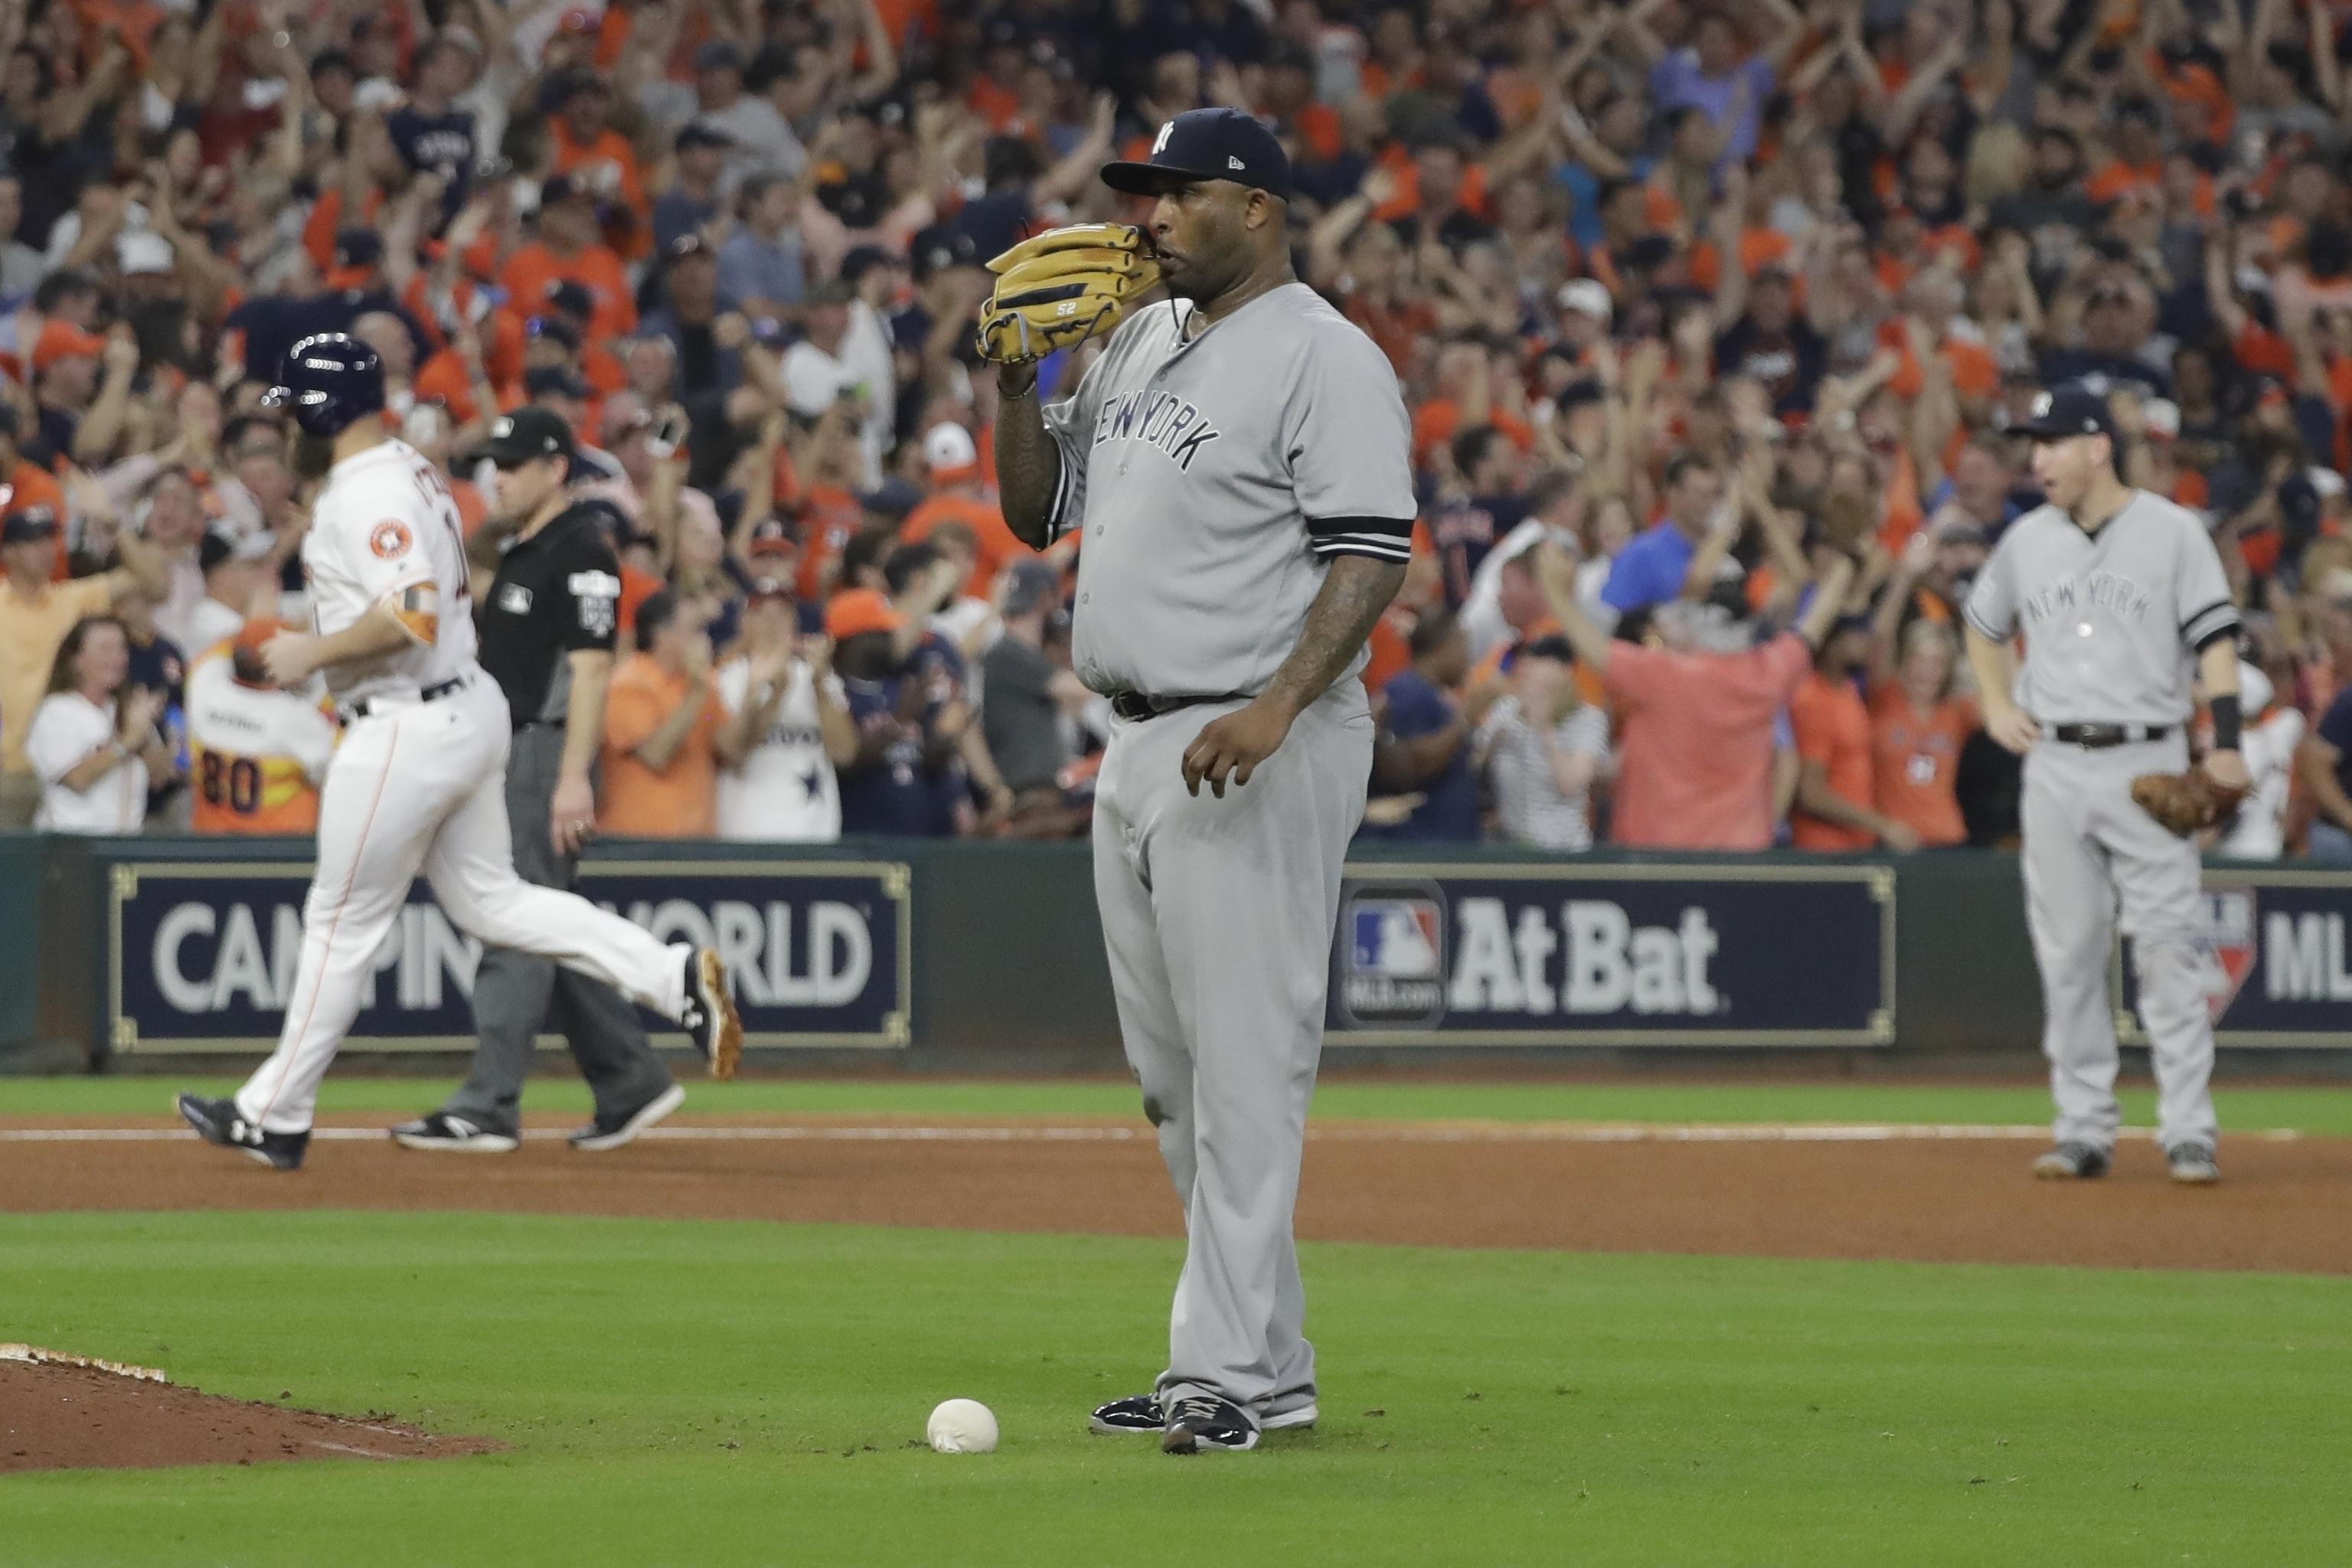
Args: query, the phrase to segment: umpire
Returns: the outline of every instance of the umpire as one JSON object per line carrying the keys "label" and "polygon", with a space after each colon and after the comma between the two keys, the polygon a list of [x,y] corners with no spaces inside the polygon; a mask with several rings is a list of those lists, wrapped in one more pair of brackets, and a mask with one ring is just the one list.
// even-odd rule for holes
{"label": "umpire", "polygon": [[[468,544],[479,633],[479,661],[506,696],[515,727],[505,777],[516,869],[530,882],[569,890],[595,813],[592,768],[602,741],[605,694],[613,666],[621,585],[617,560],[602,524],[616,515],[606,502],[574,502],[566,489],[575,456],[570,427],[552,411],[528,405],[497,421],[484,452],[499,470],[498,513],[481,525]],[[503,1153],[518,1147],[520,1095],[537,1037],[544,1026],[561,1029],[594,1097],[594,1121],[569,1139],[573,1147],[590,1152],[619,1148],[676,1110],[685,1096],[652,1047],[632,1004],[608,986],[523,952],[486,947],[477,972],[473,997],[479,1040],[468,1079],[437,1112],[392,1129],[394,1141],[410,1149]]]}

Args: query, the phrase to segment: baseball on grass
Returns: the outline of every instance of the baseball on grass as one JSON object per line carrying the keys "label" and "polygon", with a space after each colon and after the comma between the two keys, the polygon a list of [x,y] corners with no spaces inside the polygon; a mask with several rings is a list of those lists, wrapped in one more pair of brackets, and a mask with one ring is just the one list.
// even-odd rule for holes
{"label": "baseball on grass", "polygon": [[996,1419],[986,1405],[968,1398],[952,1398],[940,1403],[930,1415],[927,1427],[928,1441],[936,1451],[948,1454],[992,1452],[998,1445],[999,1433]]}

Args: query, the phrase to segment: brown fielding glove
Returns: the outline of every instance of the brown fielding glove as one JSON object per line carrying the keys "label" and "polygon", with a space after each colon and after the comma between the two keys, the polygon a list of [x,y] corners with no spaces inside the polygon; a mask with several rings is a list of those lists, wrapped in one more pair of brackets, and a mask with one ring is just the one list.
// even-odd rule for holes
{"label": "brown fielding glove", "polygon": [[992,295],[981,310],[977,345],[983,358],[997,363],[1027,363],[1117,326],[1132,300],[1159,284],[1161,273],[1140,230],[1126,225],[1086,224],[1054,229],[1022,241],[985,264],[997,277]]}
{"label": "brown fielding glove", "polygon": [[2149,773],[2134,779],[2131,798],[2150,816],[2174,834],[2185,837],[2225,820],[2235,809],[2246,792],[2219,784],[2200,766],[2180,774]]}

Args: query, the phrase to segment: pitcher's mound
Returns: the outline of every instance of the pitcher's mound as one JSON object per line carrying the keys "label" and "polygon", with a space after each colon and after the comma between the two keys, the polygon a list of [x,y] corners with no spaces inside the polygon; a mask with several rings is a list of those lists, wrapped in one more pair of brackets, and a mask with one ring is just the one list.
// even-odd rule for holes
{"label": "pitcher's mound", "polygon": [[0,1360],[0,1473],[69,1468],[140,1468],[335,1458],[384,1459],[452,1457],[493,1451],[504,1446],[484,1438],[436,1436],[389,1420],[358,1420],[220,1397],[91,1365],[56,1364],[40,1361]]}

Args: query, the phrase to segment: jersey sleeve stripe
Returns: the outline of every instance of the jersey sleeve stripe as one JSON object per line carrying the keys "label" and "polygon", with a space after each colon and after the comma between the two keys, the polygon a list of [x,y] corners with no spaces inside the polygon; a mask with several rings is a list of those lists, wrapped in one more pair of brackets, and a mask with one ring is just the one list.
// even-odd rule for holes
{"label": "jersey sleeve stripe", "polygon": [[2219,638],[2234,634],[2241,626],[2241,619],[2234,606],[2225,603],[2212,607],[2191,618],[2183,630],[2183,639],[2193,648],[2200,651]]}
{"label": "jersey sleeve stripe", "polygon": [[1307,527],[1311,536],[1320,539],[1339,535],[1364,537],[1391,536],[1410,539],[1415,520],[1412,518],[1395,519],[1364,516],[1307,519]]}
{"label": "jersey sleeve stripe", "polygon": [[1410,541],[1351,535],[1313,539],[1309,546],[1318,558],[1326,560],[1343,555],[1356,555],[1402,565],[1411,560]]}
{"label": "jersey sleeve stripe", "polygon": [[1058,454],[1056,484],[1046,513],[1046,539],[1049,543],[1057,539],[1077,521],[1069,515],[1073,504],[1076,459],[1061,435],[1049,427],[1047,433]]}

